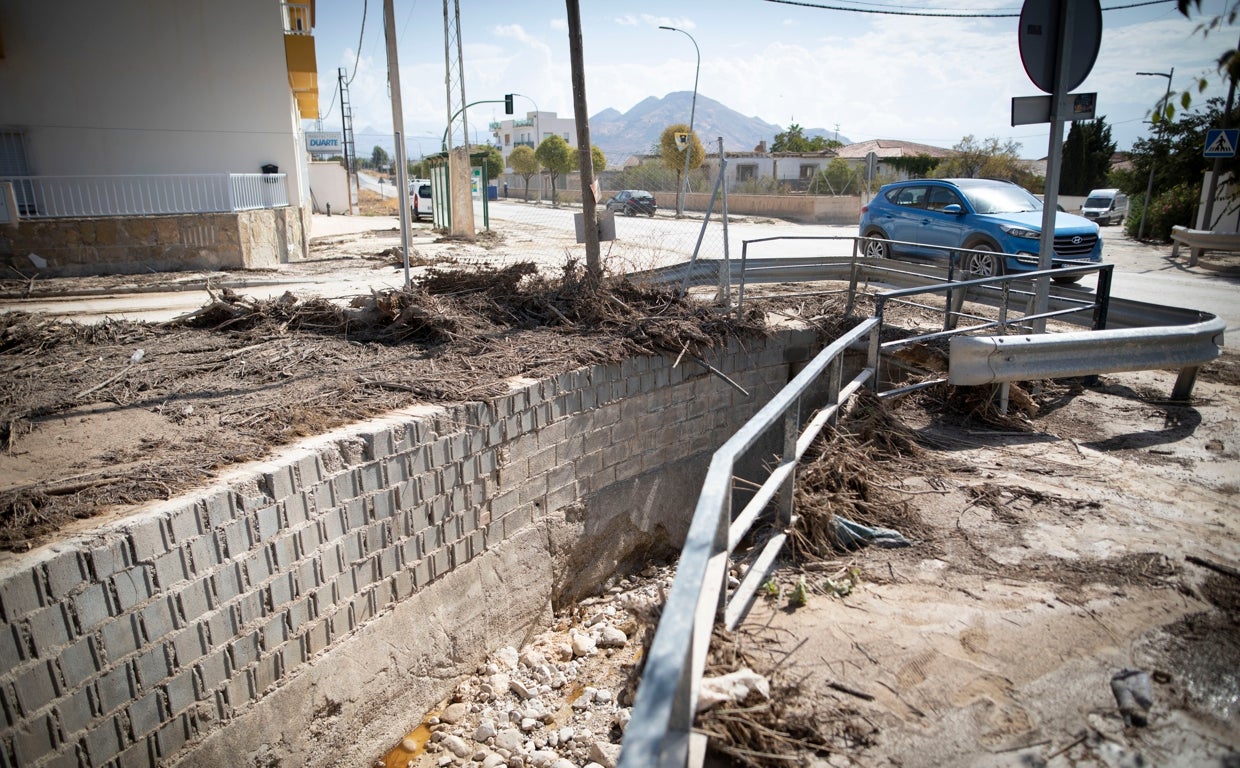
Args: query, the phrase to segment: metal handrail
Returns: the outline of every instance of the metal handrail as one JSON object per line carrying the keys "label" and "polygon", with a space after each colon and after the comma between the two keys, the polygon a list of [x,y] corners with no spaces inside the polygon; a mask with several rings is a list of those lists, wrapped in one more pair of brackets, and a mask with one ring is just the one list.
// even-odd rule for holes
{"label": "metal handrail", "polygon": [[[625,733],[618,768],[649,768],[687,765],[699,687],[714,623],[721,618],[731,627],[740,620],[785,541],[784,532],[772,536],[737,588],[729,595],[726,588],[731,552],[772,500],[778,498],[775,524],[786,530],[797,521],[792,506],[796,464],[825,425],[835,421],[840,407],[867,382],[877,377],[879,342],[877,318],[868,318],[839,338],[820,353],[712,456],[667,601],[646,661],[631,718]],[[738,459],[777,424],[783,427],[783,456],[747,505],[733,518],[732,484]],[[843,354],[867,336],[867,366],[846,384],[842,384]],[[825,377],[827,403],[801,428],[802,397]]]}
{"label": "metal handrail", "polygon": [[38,219],[215,213],[286,207],[290,204],[287,187],[287,173],[107,175],[73,176],[0,176],[0,182],[12,182],[20,218]]}

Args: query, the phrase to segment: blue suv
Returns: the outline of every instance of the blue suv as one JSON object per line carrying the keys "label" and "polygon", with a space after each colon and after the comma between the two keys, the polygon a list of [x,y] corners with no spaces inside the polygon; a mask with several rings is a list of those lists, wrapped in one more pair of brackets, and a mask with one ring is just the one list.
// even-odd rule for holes
{"label": "blue suv", "polygon": [[[973,252],[960,254],[959,267],[979,277],[1037,269],[1043,210],[1042,202],[1020,186],[1004,181],[981,179],[924,179],[899,182],[882,186],[874,199],[861,209],[859,233],[864,238],[863,251],[865,256],[887,258],[897,253],[946,259],[948,251],[924,246],[968,249]],[[1057,211],[1054,244],[1053,267],[1065,266],[1064,260],[1100,262],[1102,245],[1097,224],[1079,216]],[[1075,282],[1080,276],[1068,276],[1056,282]]]}

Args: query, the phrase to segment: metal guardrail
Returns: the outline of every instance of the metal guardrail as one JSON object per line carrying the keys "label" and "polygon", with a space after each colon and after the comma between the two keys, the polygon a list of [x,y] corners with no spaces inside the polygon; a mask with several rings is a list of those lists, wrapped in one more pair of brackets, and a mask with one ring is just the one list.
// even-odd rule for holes
{"label": "metal guardrail", "polygon": [[[840,407],[867,382],[878,376],[878,321],[870,317],[821,351],[798,375],[713,454],[668,598],[645,664],[630,723],[625,734],[618,768],[684,767],[689,759],[698,691],[714,624],[720,616],[728,626],[735,626],[749,606],[787,537],[783,532],[770,538],[738,587],[729,595],[726,587],[731,553],[771,501],[778,496],[777,526],[787,529],[797,522],[792,506],[796,464],[825,425],[835,421]],[[777,424],[783,427],[783,456],[743,509],[733,518],[732,482],[738,459]],[[866,367],[845,385],[842,381],[843,353],[868,336]],[[826,377],[826,404],[800,429],[804,394]]]}
{"label": "metal guardrail", "polygon": [[231,212],[288,207],[287,174],[246,173],[242,174],[188,174],[77,176],[2,176],[0,182],[12,182],[19,214],[23,218],[48,219]]}
{"label": "metal guardrail", "polygon": [[[783,533],[772,536],[738,588],[729,596],[725,588],[730,554],[765,507],[779,494],[778,523],[791,527],[797,519],[791,505],[796,463],[822,427],[835,419],[839,406],[866,381],[877,381],[881,322],[875,315],[829,346],[715,453],[708,470],[672,586],[647,659],[617,768],[680,768],[701,763],[704,737],[692,733],[698,691],[714,624],[721,615],[729,628],[738,623],[786,539]],[[957,385],[1085,375],[1110,371],[1182,368],[1172,399],[1187,399],[1200,364],[1220,355],[1225,322],[1207,313],[1109,297],[1111,266],[1090,264],[1053,270],[1060,277],[1098,272],[1098,288],[1092,296],[1082,288],[1053,287],[1045,317],[1092,327],[1094,331],[988,337],[952,335],[949,380]],[[652,270],[632,277],[640,280],[687,285],[715,285],[741,277],[738,311],[749,274],[766,283],[848,279],[852,293],[860,280],[879,280],[902,287],[882,293],[878,304],[933,290],[947,294],[943,330],[965,315],[959,306],[966,300],[1001,307],[999,320],[985,319],[986,327],[1006,328],[1040,318],[1032,313],[1011,322],[1004,316],[1016,283],[1048,273],[1033,273],[953,282],[953,269],[928,267],[919,272],[889,259],[858,258],[855,242],[852,257],[748,260],[743,250],[741,263],[700,261]],[[736,459],[782,416],[785,423],[783,459],[733,521],[731,485]],[[800,395],[830,365],[830,403],[794,438]],[[844,388],[839,387],[838,356],[868,333],[868,366]]]}

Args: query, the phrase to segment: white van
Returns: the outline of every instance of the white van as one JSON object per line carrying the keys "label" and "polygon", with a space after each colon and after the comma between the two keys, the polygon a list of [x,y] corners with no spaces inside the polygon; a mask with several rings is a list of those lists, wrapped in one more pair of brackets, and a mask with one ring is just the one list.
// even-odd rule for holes
{"label": "white van", "polygon": [[414,221],[419,221],[424,217],[432,217],[433,211],[431,183],[429,179],[412,179],[409,185],[411,216]]}
{"label": "white van", "polygon": [[1128,213],[1128,199],[1119,189],[1097,189],[1091,191],[1081,207],[1081,215],[1096,222],[1101,226],[1121,223]]}

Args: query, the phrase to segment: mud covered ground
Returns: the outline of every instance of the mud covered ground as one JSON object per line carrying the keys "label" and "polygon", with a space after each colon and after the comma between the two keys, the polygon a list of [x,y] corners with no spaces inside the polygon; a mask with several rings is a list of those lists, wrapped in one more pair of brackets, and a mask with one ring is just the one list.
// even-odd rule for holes
{"label": "mud covered ground", "polygon": [[[748,666],[771,678],[774,697],[721,708],[701,721],[720,753],[747,765],[1034,766],[1235,766],[1240,743],[1240,357],[1231,352],[1203,368],[1191,403],[1168,402],[1176,372],[1108,374],[1096,381],[1030,382],[1016,390],[1011,414],[997,415],[989,392],[933,389],[860,414],[801,476],[799,558],[783,565],[739,632],[719,642],[712,672]],[[773,321],[814,322],[828,335],[843,324],[836,300],[758,301],[759,311],[736,324],[648,287],[616,285],[606,295],[584,294],[576,268],[545,276],[514,264],[462,276],[445,272],[413,289],[365,296],[349,308],[295,295],[261,301],[224,289],[187,319],[156,324],[115,321],[75,326],[35,314],[0,314],[0,546],[15,554],[194,487],[234,464],[262,458],[302,437],[412,403],[469,400],[502,391],[509,377],[551,375],[583,364],[657,350],[703,355],[728,335],[760,333]],[[912,547],[850,551],[833,546],[825,521],[833,514],[900,530]],[[1109,684],[1124,668],[1148,673],[1155,697],[1145,727],[1124,722]],[[562,645],[591,611],[578,607],[561,616],[541,642]],[[355,754],[324,756],[324,765],[367,765],[393,745],[358,745]],[[609,666],[604,654],[585,675],[621,691],[630,669]],[[428,713],[375,713],[416,727]]]}

